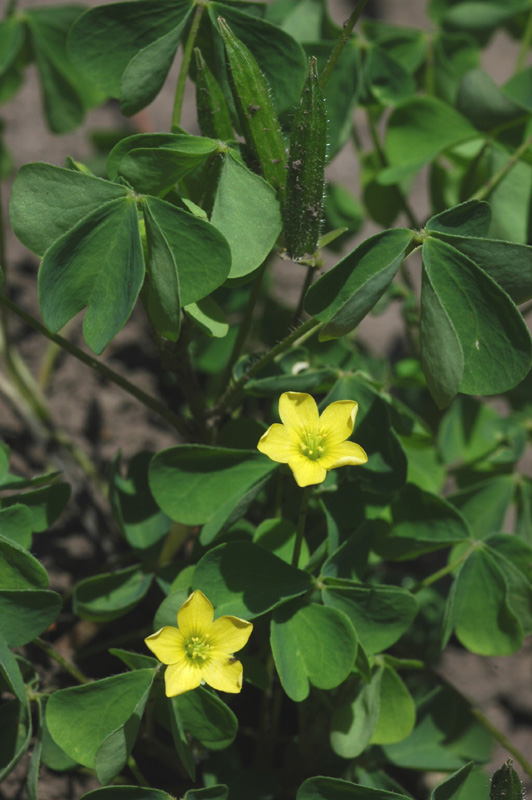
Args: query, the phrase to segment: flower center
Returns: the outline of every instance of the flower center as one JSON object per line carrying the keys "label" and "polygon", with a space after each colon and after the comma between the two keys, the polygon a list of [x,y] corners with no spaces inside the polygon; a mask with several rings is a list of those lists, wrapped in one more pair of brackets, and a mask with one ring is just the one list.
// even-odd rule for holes
{"label": "flower center", "polygon": [[315,431],[313,432],[308,432],[303,435],[301,441],[301,450],[302,454],[314,462],[325,455],[324,438],[319,432]]}
{"label": "flower center", "polygon": [[192,636],[185,644],[185,651],[188,658],[194,663],[200,666],[210,659],[210,652],[215,646],[208,644],[208,636],[201,637],[197,636]]}

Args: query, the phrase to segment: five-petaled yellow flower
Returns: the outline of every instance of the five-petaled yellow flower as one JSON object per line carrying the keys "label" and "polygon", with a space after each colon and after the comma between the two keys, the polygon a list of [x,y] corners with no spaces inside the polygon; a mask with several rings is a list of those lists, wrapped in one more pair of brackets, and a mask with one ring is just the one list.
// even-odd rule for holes
{"label": "five-petaled yellow flower", "polygon": [[217,690],[236,694],[242,690],[243,665],[232,654],[243,648],[252,632],[253,624],[233,616],[223,616],[213,621],[214,611],[212,604],[201,591],[197,590],[191,594],[178,611],[177,618],[178,628],[167,626],[146,638],[145,643],[160,661],[168,666],[165,672],[165,687],[167,696],[172,697],[196,688],[204,681]]}
{"label": "five-petaled yellow flower", "polygon": [[274,424],[263,434],[257,446],[259,451],[275,461],[288,464],[299,486],[303,487],[324,481],[327,471],[346,465],[359,465],[367,462],[368,458],[363,448],[354,442],[346,441],[352,433],[358,408],[357,402],[350,400],[342,400],[334,402],[327,406],[320,416],[315,400],[308,393],[286,392],[281,395],[279,402],[279,414],[283,424]]}

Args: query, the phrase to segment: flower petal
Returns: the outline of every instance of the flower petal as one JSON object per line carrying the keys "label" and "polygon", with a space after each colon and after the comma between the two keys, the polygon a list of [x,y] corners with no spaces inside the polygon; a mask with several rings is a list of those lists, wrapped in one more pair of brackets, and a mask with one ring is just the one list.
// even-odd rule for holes
{"label": "flower petal", "polygon": [[319,428],[320,432],[326,439],[327,448],[337,445],[349,438],[352,433],[358,409],[358,403],[350,400],[340,400],[332,403],[324,409],[319,420]]}
{"label": "flower petal", "polygon": [[319,421],[319,412],[315,401],[313,397],[307,393],[291,392],[285,392],[280,396],[279,403],[279,413],[281,420],[286,427],[298,433],[317,430]]}
{"label": "flower petal", "polygon": [[178,626],[186,641],[193,636],[208,633],[214,617],[214,610],[212,605],[205,595],[200,590],[195,590],[182,605],[178,612],[177,617]]}
{"label": "flower petal", "polygon": [[258,450],[266,455],[274,461],[281,463],[287,463],[292,456],[297,452],[297,437],[288,429],[283,425],[275,423],[263,434],[257,446]]}
{"label": "flower petal", "polygon": [[184,638],[182,632],[173,627],[167,626],[147,637],[144,641],[148,647],[161,662],[168,665],[177,663],[184,657]]}
{"label": "flower petal", "polygon": [[318,461],[314,461],[301,454],[289,461],[288,464],[294,475],[296,481],[300,487],[321,483],[326,479],[326,470],[322,464],[323,458]]}
{"label": "flower petal", "polygon": [[183,658],[179,663],[173,664],[167,667],[164,675],[166,696],[171,697],[191,690],[196,688],[201,684],[203,668],[187,658]]}
{"label": "flower petal", "polygon": [[253,624],[234,616],[222,616],[214,621],[209,637],[209,641],[214,647],[217,653],[230,655],[238,651],[244,647],[248,640],[253,628]]}
{"label": "flower petal", "polygon": [[206,683],[217,690],[232,693],[237,693],[241,691],[243,679],[243,671],[242,664],[237,660],[233,660],[227,657],[220,659],[212,659],[207,665],[203,667],[203,677]]}
{"label": "flower petal", "polygon": [[353,442],[344,442],[328,450],[325,456],[320,459],[320,463],[328,470],[348,465],[358,465],[366,463],[368,459],[367,454],[361,446]]}

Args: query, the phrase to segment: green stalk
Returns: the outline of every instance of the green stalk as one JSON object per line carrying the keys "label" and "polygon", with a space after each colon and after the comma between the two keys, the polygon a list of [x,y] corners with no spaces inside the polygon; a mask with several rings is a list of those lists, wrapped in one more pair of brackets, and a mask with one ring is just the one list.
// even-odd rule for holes
{"label": "green stalk", "polygon": [[54,660],[80,684],[86,684],[90,682],[90,679],[80,670],[73,664],[65,658],[49,643],[38,637],[34,638],[31,642],[36,645],[52,659]]}
{"label": "green stalk", "polygon": [[341,54],[345,46],[349,40],[351,34],[368,1],[369,0],[358,0],[348,20],[343,25],[342,31],[332,51],[320,77],[320,86],[323,91]]}
{"label": "green stalk", "polygon": [[147,394],[106,365],[92,357],[58,334],[54,334],[47,330],[45,326],[5,296],[0,293],[0,303],[21,318],[25,323],[62,348],[83,363],[134,397],[145,406],[159,415],[170,425],[183,435],[188,435],[188,428],[182,419],[172,412],[161,402]]}
{"label": "green stalk", "polygon": [[308,505],[312,486],[307,486],[303,488],[298,516],[296,536],[292,558],[291,565],[297,568],[298,566],[304,535]]}
{"label": "green stalk", "polygon": [[511,170],[532,145],[532,133],[513,154],[498,172],[487,181],[485,185],[468,199],[486,200],[492,193]]}
{"label": "green stalk", "polygon": [[223,387],[228,385],[230,381],[233,367],[240,356],[242,349],[250,330],[253,318],[253,314],[257,302],[260,295],[260,291],[267,262],[265,261],[259,269],[252,283],[245,310],[230,356],[220,381],[220,385]]}
{"label": "green stalk", "polygon": [[307,334],[315,333],[322,323],[314,319],[310,319],[299,326],[261,358],[237,381],[230,387],[227,390],[216,405],[210,410],[209,417],[214,418],[221,416],[235,407],[240,399],[240,396],[246,383],[275,359],[280,354],[284,352],[293,344]]}
{"label": "green stalk", "polygon": [[425,588],[431,585],[452,572],[466,560],[474,549],[483,543],[478,541],[473,541],[464,553],[454,561],[446,566],[428,576],[411,588],[411,593],[416,593]]}
{"label": "green stalk", "polygon": [[514,73],[516,73],[524,69],[526,65],[526,61],[532,42],[532,8],[529,13],[521,42],[517,60],[516,63]]}
{"label": "green stalk", "polygon": [[205,6],[200,2],[196,7],[193,18],[187,41],[183,52],[183,56],[176,85],[171,126],[172,130],[177,129],[180,125],[181,114],[183,105],[186,83],[193,51],[199,29],[202,16]]}

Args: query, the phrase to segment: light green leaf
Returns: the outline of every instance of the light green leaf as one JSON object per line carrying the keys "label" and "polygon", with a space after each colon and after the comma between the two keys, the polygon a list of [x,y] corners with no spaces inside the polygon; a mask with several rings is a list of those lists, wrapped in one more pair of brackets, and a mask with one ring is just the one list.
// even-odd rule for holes
{"label": "light green leaf", "polygon": [[150,488],[157,503],[171,518],[188,525],[204,524],[225,504],[232,501],[236,506],[242,495],[276,468],[276,464],[255,451],[228,449],[199,445],[182,445],[158,453],[152,460],[149,471]]}
{"label": "light green leaf", "polygon": [[368,88],[376,101],[385,107],[394,106],[405,101],[416,93],[416,83],[413,78],[396,59],[389,54],[386,49],[377,46],[373,46],[368,49],[364,66],[364,77]]}
{"label": "light green leaf", "polygon": [[186,306],[184,310],[188,316],[192,318],[196,325],[209,336],[215,338],[222,338],[226,336],[229,330],[229,326],[224,313],[222,309],[210,295],[196,302]]}
{"label": "light green leaf", "polygon": [[228,542],[209,550],[200,560],[195,569],[193,579],[193,589],[200,589],[209,597],[215,608],[216,617],[227,614],[249,619],[259,616],[281,604],[308,591],[313,585],[312,578],[307,573],[290,566],[280,559],[257,545],[247,542]]}
{"label": "light green leaf", "polygon": [[458,509],[468,522],[472,535],[476,538],[484,538],[491,533],[497,533],[502,530],[507,511],[512,501],[516,486],[514,475],[501,475],[489,480],[476,483],[448,497],[449,501]]}
{"label": "light green leaf", "polygon": [[[98,750],[110,734],[125,726],[133,716],[139,722],[155,673],[154,669],[143,669],[114,676],[83,685],[56,691],[49,699],[46,709],[46,715],[49,732],[56,743],[69,755],[82,765],[92,769],[96,767]],[[129,723],[128,728],[124,732],[128,748],[134,744],[129,737],[133,723]],[[72,731],[76,731],[76,736],[72,737]]]}
{"label": "light green leaf", "polygon": [[[26,508],[29,515],[32,532],[42,532],[48,529],[59,517],[66,506],[71,494],[70,484],[58,482],[35,490],[19,494],[14,494],[0,500],[1,509],[10,509],[14,505],[21,505]],[[0,519],[3,514],[0,510]],[[4,530],[1,524],[0,529]]]}
{"label": "light green leaf", "polygon": [[21,546],[0,535],[0,585],[3,590],[9,590],[46,589],[49,582],[47,573],[43,566]]}
{"label": "light green leaf", "polygon": [[406,590],[398,587],[381,585],[369,586],[346,585],[328,585],[323,588],[322,593],[324,603],[341,611],[349,618],[366,653],[370,655],[384,651],[394,644],[409,628],[418,611],[418,604],[415,597]]}
{"label": "light green leaf", "polygon": [[396,229],[382,232],[369,238],[343,259],[306,291],[305,308],[309,314],[328,325],[320,332],[320,340],[324,341],[342,336],[355,328],[373,307],[389,286],[399,267],[413,238],[413,233],[405,229]]}
{"label": "light green leaf", "polygon": [[30,510],[26,507],[20,504],[16,504],[8,508],[0,509],[0,527],[1,535],[27,549],[30,549],[32,538],[32,516]]}
{"label": "light green leaf", "polygon": [[251,273],[262,264],[274,246],[282,227],[282,223],[279,204],[274,190],[259,176],[251,172],[234,158],[229,150],[224,160],[216,192],[210,221],[225,237],[231,247],[232,261],[229,278],[239,278]]}
{"label": "light green leaf", "polygon": [[379,697],[380,671],[373,674],[370,684],[358,682],[355,693],[351,700],[345,701],[333,714],[331,722],[331,731],[330,740],[333,751],[340,756],[347,759],[355,758],[363,752],[369,744],[377,723],[379,715]]}
{"label": "light green leaf", "polygon": [[41,312],[48,328],[55,333],[84,308],[83,332],[88,346],[97,354],[101,353],[126,322],[132,311],[144,279],[144,266],[135,199],[131,197],[112,201],[102,206],[55,242],[45,253],[39,273],[38,287]]}
{"label": "light green leaf", "polygon": [[300,787],[297,793],[296,800],[411,800],[405,795],[352,783],[337,778],[325,777],[314,777],[306,780]]}
{"label": "light green leaf", "polygon": [[333,689],[345,680],[352,670],[355,662],[357,647],[356,636],[347,616],[337,609],[297,600],[286,604],[274,611],[271,626],[271,643],[273,656],[282,686],[289,697],[296,702],[300,702],[308,696],[311,684],[320,689]]}
{"label": "light green leaf", "polygon": [[102,788],[91,791],[83,795],[79,800],[171,800],[170,796],[165,792],[161,790],[136,786],[132,786],[122,785]]}
{"label": "light green leaf", "polygon": [[124,615],[137,605],[146,594],[151,584],[153,575],[149,573],[144,573],[140,567],[134,566],[111,573],[105,573],[82,580],[76,586],[73,593],[73,612],[82,618],[97,622],[106,622]]}
{"label": "light green leaf", "polygon": [[478,136],[476,129],[460,114],[451,106],[434,97],[422,96],[411,99],[394,109],[388,122],[385,146],[387,160],[390,166],[379,175],[379,182],[386,185],[396,183],[412,176],[426,164],[431,162],[442,152],[458,143]]}
{"label": "light green leaf", "polygon": [[235,739],[238,728],[238,721],[232,710],[214,693],[203,687],[198,687],[196,690],[171,698],[171,703],[174,714],[179,717],[185,730],[204,746],[211,750],[220,750],[229,747]]}
{"label": "light green leaf", "polygon": [[390,744],[401,741],[411,734],[416,720],[416,709],[414,701],[410,693],[396,671],[388,665],[384,665],[381,669],[380,682],[380,695],[378,720],[370,741],[371,744]]}
{"label": "light green leaf", "polygon": [[[263,520],[256,530],[253,537],[253,542],[264,548],[278,557],[287,563],[291,565],[296,537],[296,528],[290,521],[279,518],[273,518],[271,519]],[[303,568],[307,562],[310,554],[308,546],[305,539],[302,540],[299,562],[296,566]]]}

